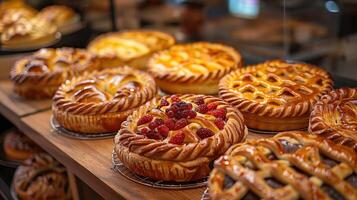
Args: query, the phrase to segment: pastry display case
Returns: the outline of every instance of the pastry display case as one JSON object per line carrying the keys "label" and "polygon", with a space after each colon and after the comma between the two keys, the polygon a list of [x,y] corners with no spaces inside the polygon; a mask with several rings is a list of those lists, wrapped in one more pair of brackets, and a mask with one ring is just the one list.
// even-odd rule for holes
{"label": "pastry display case", "polygon": [[0,199],[12,200],[147,199],[209,200],[252,199],[357,199],[357,61],[357,3],[350,0],[161,0],[49,0],[2,0],[0,7]]}

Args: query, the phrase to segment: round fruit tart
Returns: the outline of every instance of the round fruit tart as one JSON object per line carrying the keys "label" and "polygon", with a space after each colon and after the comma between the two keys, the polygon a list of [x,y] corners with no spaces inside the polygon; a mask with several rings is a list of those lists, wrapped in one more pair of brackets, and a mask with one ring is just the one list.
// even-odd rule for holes
{"label": "round fruit tart", "polygon": [[204,42],[198,42],[198,43],[175,45],[167,50],[159,52],[150,59],[148,66],[148,70],[154,77],[159,87],[163,90],[170,93],[191,94],[218,94],[218,83],[221,78],[229,72],[242,66],[242,59],[239,53],[232,48],[224,45]]}
{"label": "round fruit tart", "polygon": [[98,68],[98,64],[93,55],[86,51],[81,49],[67,48],[52,49],[50,48],[44,48],[34,53],[33,55],[19,59],[14,65],[10,73],[10,78],[14,85],[14,90],[16,94],[23,97],[35,99],[42,98],[51,98],[55,92],[62,83],[66,80],[85,71],[93,70]]}
{"label": "round fruit tart", "polygon": [[200,179],[206,177],[210,171],[210,163],[220,155],[221,155],[233,144],[243,141],[248,131],[243,123],[243,118],[239,111],[230,106],[229,104],[218,98],[210,96],[198,95],[174,95],[172,96],[165,96],[160,99],[154,99],[148,104],[141,107],[131,115],[123,122],[120,130],[115,138],[115,151],[118,157],[125,166],[137,174],[157,180],[172,181],[182,182]]}
{"label": "round fruit tart", "polygon": [[332,89],[333,83],[328,73],[322,69],[308,64],[302,63],[289,62],[281,60],[272,60],[267,62],[239,69],[222,78],[219,84],[219,96],[234,106],[242,112],[246,121],[247,126],[254,129],[272,131],[293,130],[307,128],[310,114],[313,106],[321,96]]}
{"label": "round fruit tart", "polygon": [[157,92],[157,89],[153,78],[146,73],[129,67],[120,67],[118,68],[108,69],[98,72],[88,73],[65,82],[57,91],[53,99],[53,116],[61,126],[69,130],[85,134],[89,134],[113,132],[119,130],[121,124],[127,117],[130,114],[140,106],[154,98]]}
{"label": "round fruit tart", "polygon": [[124,65],[128,65],[137,68],[141,69],[145,69],[148,61],[152,54],[156,52],[167,48],[171,46],[175,43],[175,38],[167,33],[157,31],[145,30],[135,30],[133,31],[126,31],[120,32],[108,33],[101,35],[96,38],[88,45],[88,49],[99,57],[102,62],[102,66],[113,67]]}
{"label": "round fruit tart", "polygon": [[357,152],[357,88],[340,88],[342,89],[335,90],[323,96],[315,105],[310,117],[309,131],[314,134],[318,134],[340,144],[345,145],[352,148]]}

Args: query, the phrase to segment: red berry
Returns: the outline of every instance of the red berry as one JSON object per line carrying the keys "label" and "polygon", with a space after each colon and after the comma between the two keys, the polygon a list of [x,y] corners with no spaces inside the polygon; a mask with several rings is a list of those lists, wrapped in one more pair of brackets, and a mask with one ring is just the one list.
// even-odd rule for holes
{"label": "red berry", "polygon": [[219,129],[221,130],[224,129],[224,124],[225,126],[224,120],[223,120],[220,118],[216,118],[214,121],[215,124],[218,128]]}
{"label": "red berry", "polygon": [[197,111],[198,112],[204,114],[208,111],[208,109],[206,105],[204,104],[202,104],[198,106]]}
{"label": "red berry", "polygon": [[166,113],[166,115],[170,118],[171,118],[175,117],[175,113],[176,112],[172,111],[173,110],[169,108],[165,111]]}
{"label": "red berry", "polygon": [[165,125],[171,130],[173,130],[175,126],[175,121],[172,119],[166,119],[164,122]]}
{"label": "red berry", "polygon": [[210,129],[206,128],[201,128],[197,130],[196,134],[202,139],[210,137],[214,135],[214,134]]}
{"label": "red berry", "polygon": [[145,124],[152,121],[153,117],[152,115],[145,115],[139,119],[137,123],[137,126],[144,124]]}
{"label": "red berry", "polygon": [[158,119],[156,119],[152,122],[149,123],[148,127],[152,130],[153,130],[157,127],[165,123],[164,122],[162,119],[156,118]]}
{"label": "red berry", "polygon": [[217,109],[210,111],[209,115],[210,114],[216,117],[217,118],[219,118],[226,119],[226,115],[227,113],[226,109],[223,108]]}
{"label": "red berry", "polygon": [[189,110],[188,115],[188,119],[192,119],[196,117],[197,115],[197,113],[195,111],[191,110]]}
{"label": "red berry", "polygon": [[174,136],[170,138],[169,143],[176,144],[178,145],[183,144],[185,138],[185,134],[182,132],[178,132],[178,133],[174,135]]}
{"label": "red berry", "polygon": [[159,134],[165,138],[167,137],[169,132],[169,128],[168,127],[164,125],[160,125],[157,129]]}
{"label": "red berry", "polygon": [[204,100],[203,97],[197,97],[193,102],[198,105],[204,104]]}
{"label": "red berry", "polygon": [[184,128],[186,126],[187,126],[188,123],[186,119],[184,118],[181,119],[177,121],[176,122],[174,128],[174,130],[176,130]]}
{"label": "red berry", "polygon": [[177,102],[181,101],[178,95],[172,95],[171,98],[172,102]]}
{"label": "red berry", "polygon": [[158,133],[151,130],[152,131],[149,131],[146,135],[149,139],[153,139],[158,140],[163,138],[160,137],[162,136],[158,134]]}
{"label": "red berry", "polygon": [[160,107],[167,106],[169,105],[169,103],[166,99],[162,99],[160,103]]}
{"label": "red berry", "polygon": [[140,129],[140,134],[145,135],[150,131],[148,128],[144,127],[145,128]]}
{"label": "red berry", "polygon": [[208,104],[207,105],[208,110],[213,110],[217,108],[218,104],[217,102],[212,102]]}

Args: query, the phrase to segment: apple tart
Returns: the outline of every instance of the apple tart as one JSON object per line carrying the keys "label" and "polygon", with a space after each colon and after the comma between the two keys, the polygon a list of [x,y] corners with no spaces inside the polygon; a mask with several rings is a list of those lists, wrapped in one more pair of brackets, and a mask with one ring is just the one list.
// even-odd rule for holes
{"label": "apple tart", "polygon": [[308,64],[287,62],[280,60],[273,60],[264,63],[246,67],[235,71],[222,78],[219,85],[219,96],[234,106],[242,112],[249,128],[261,130],[272,131],[293,130],[307,128],[308,124],[309,116],[313,106],[321,96],[331,90],[333,86],[333,82],[327,72],[320,68]]}
{"label": "apple tart", "polygon": [[243,118],[239,111],[230,106],[229,104],[218,98],[210,96],[196,95],[173,95],[155,99],[148,104],[140,108],[127,118],[115,138],[115,151],[118,157],[124,165],[135,173],[142,176],[149,177],[155,180],[174,181],[179,182],[197,180],[208,176],[210,170],[209,166],[212,161],[222,154],[233,144],[243,141],[247,134],[247,129],[243,123]]}
{"label": "apple tart", "polygon": [[66,48],[53,49],[49,48],[45,48],[38,51],[30,56],[22,58],[15,63],[10,73],[10,78],[14,85],[14,89],[15,93],[22,97],[33,99],[46,98],[52,97],[60,85],[66,80],[85,71],[92,70],[98,68],[98,63],[92,54],[82,49]]}
{"label": "apple tart", "polygon": [[65,82],[57,91],[53,99],[53,104],[52,108],[54,117],[61,126],[69,130],[85,134],[90,134],[114,132],[119,130],[121,124],[127,117],[130,114],[140,106],[151,100],[156,96],[157,90],[154,79],[146,73],[129,67],[119,67],[121,68],[106,69],[99,72],[88,73]]}
{"label": "apple tart", "polygon": [[167,33],[157,31],[145,30],[138,30],[136,31],[127,31],[103,34],[94,39],[88,46],[89,50],[97,55],[102,61],[102,66],[114,67],[122,65],[127,65],[132,66],[139,69],[145,69],[148,61],[152,54],[156,52],[167,48],[171,46],[175,43],[175,38]]}
{"label": "apple tart", "polygon": [[170,93],[180,93],[185,94],[189,93],[196,94],[218,94],[218,80],[231,71],[236,69],[242,66],[242,59],[239,53],[230,47],[219,44],[202,42],[189,44],[176,45],[164,51],[159,52],[150,59],[148,67],[149,72],[153,75],[159,87],[163,90]]}
{"label": "apple tart", "polygon": [[335,90],[321,97],[321,99],[316,103],[310,116],[309,131],[314,134],[318,134],[339,144],[345,145],[352,148],[357,152],[357,88],[340,88],[342,89]]}
{"label": "apple tart", "polygon": [[352,200],[357,199],[357,155],[352,149],[336,144],[317,135],[312,135],[299,131],[282,132],[271,139],[249,140],[244,143],[235,145],[230,148],[225,155],[216,160],[208,182],[210,196],[212,200],[226,199],[259,200],[257,199],[288,200],[303,199],[310,200],[314,199],[319,200]]}

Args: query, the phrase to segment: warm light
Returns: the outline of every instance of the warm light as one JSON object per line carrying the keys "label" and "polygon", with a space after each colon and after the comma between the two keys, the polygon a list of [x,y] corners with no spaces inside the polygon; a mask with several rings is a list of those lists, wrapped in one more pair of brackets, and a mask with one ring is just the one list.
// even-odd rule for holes
{"label": "warm light", "polygon": [[335,1],[329,0],[327,2],[326,0],[325,6],[326,8],[329,12],[338,13],[340,9],[339,8]]}

